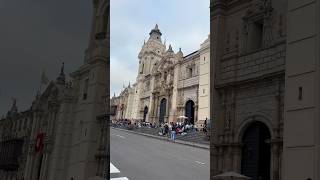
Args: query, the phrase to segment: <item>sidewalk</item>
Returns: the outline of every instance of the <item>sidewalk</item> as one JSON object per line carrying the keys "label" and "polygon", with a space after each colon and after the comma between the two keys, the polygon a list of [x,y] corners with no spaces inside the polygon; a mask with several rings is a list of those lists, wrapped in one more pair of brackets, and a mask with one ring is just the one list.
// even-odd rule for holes
{"label": "sidewalk", "polygon": [[[110,126],[111,128],[123,131],[128,132],[145,136],[162,140],[165,140],[174,143],[183,144],[181,145],[186,145],[194,147],[206,149],[210,149],[209,140],[207,144],[202,143],[204,144],[194,142],[186,141],[178,139],[178,135],[177,138],[175,141],[170,140],[170,137],[157,135],[151,134],[140,132],[138,132],[134,130],[128,130],[123,128],[115,127]],[[185,136],[180,136],[180,138],[183,137]]]}

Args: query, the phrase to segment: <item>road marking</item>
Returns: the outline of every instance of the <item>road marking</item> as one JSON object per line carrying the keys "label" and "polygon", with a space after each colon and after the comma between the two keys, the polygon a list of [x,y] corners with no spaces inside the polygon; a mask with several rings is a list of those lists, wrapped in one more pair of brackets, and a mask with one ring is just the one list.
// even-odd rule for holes
{"label": "road marking", "polygon": [[119,138],[125,139],[125,137],[120,135],[116,135],[117,137],[121,137]]}
{"label": "road marking", "polygon": [[199,164],[204,165],[205,163],[198,161],[194,161]]}
{"label": "road marking", "polygon": [[[120,173],[120,170],[118,169],[110,162],[110,174]],[[118,178],[112,178],[109,180],[130,180],[126,177],[120,177]]]}
{"label": "road marking", "polygon": [[118,178],[112,178],[109,180],[129,180],[129,179],[125,177],[122,177]]}
{"label": "road marking", "polygon": [[120,173],[120,172],[111,162],[110,165],[110,173]]}
{"label": "road marking", "polygon": [[112,136],[116,136],[120,138],[125,139],[125,137],[123,136],[111,133]]}

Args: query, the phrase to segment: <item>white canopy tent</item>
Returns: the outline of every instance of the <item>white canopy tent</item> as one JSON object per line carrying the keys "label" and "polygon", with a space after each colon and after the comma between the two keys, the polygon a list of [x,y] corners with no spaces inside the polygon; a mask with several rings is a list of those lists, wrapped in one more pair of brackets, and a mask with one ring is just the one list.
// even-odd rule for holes
{"label": "white canopy tent", "polygon": [[188,119],[188,117],[184,116],[180,116],[176,118],[179,120],[177,121],[182,123],[186,120],[184,119]]}

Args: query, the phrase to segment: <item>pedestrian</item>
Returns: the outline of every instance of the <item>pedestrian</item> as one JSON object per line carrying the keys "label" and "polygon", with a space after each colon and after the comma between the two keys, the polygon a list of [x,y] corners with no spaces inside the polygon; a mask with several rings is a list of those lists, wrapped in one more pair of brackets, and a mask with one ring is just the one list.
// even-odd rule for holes
{"label": "pedestrian", "polygon": [[166,122],[164,126],[165,132],[164,134],[167,134],[169,132],[169,128],[167,123]]}
{"label": "pedestrian", "polygon": [[176,137],[176,127],[174,123],[172,123],[171,130],[171,140],[173,140],[174,141]]}
{"label": "pedestrian", "polygon": [[207,130],[207,117],[206,120],[204,122],[203,128],[203,132],[205,132],[206,134]]}

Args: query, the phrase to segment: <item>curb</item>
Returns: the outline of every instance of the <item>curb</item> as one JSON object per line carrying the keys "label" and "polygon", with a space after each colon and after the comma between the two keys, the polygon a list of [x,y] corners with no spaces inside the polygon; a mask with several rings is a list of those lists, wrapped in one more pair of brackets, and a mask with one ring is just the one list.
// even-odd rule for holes
{"label": "curb", "polygon": [[167,141],[173,143],[181,144],[184,145],[188,145],[188,146],[200,148],[208,150],[210,149],[210,146],[208,145],[201,144],[197,143],[184,141],[180,140],[171,141],[169,137],[165,137],[152,135],[144,133],[137,132],[129,130],[118,128],[112,127],[110,128],[122,131],[136,134],[144,136],[153,138]]}

